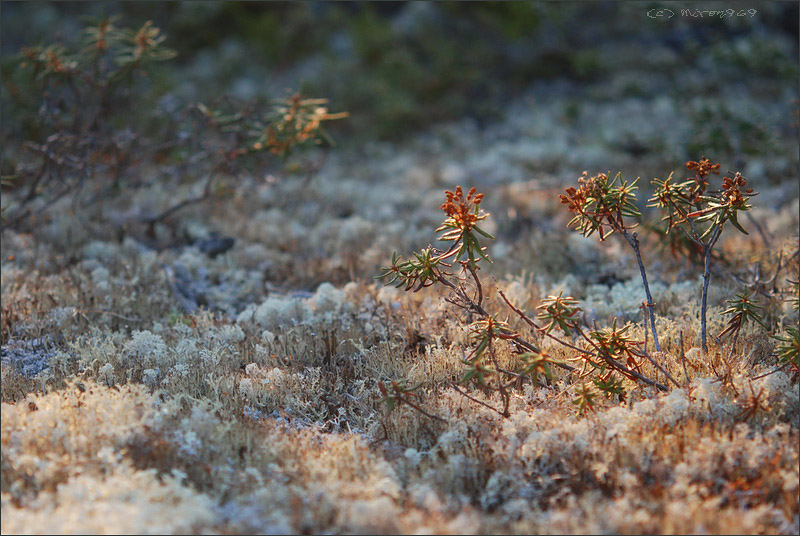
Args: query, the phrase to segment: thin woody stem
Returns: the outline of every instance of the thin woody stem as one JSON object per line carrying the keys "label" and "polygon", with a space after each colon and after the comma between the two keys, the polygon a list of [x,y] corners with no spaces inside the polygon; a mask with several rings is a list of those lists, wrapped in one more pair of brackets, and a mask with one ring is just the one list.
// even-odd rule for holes
{"label": "thin woody stem", "polygon": [[[583,352],[584,350],[548,333],[531,319],[522,311],[513,305],[508,299],[502,290],[497,291],[509,307],[521,318],[533,328],[562,345],[566,347],[570,348],[579,352]],[[574,371],[574,368],[564,364],[555,362],[555,364],[568,370]],[[539,350],[532,349],[532,351],[537,351]]]}
{"label": "thin woody stem", "polygon": [[682,227],[677,225],[673,226],[684,232],[684,234],[694,242],[701,246],[705,245],[700,239],[700,234],[697,229],[693,220],[688,217],[688,213],[686,212],[672,200],[670,199],[670,204],[675,211],[680,215],[682,219],[676,223],[688,222],[692,230],[691,234]]}
{"label": "thin woody stem", "polygon": [[406,397],[402,397],[398,399],[403,403],[408,405],[417,411],[430,418],[441,422],[448,423],[450,422],[446,419],[437,415],[431,413],[425,410],[415,403],[411,402]]}
{"label": "thin woody stem", "polygon": [[614,359],[609,356],[607,352],[588,337],[579,326],[575,326],[575,328],[578,332],[596,351],[598,356],[613,368],[623,373],[623,374],[631,376],[649,385],[657,387],[660,391],[668,391],[669,389],[664,385],[656,381],[646,377],[636,371],[625,368],[618,364]]}
{"label": "thin woody stem", "polygon": [[[510,401],[509,396],[502,381],[502,377],[498,374],[498,390],[500,393],[503,403],[503,408],[502,415],[506,418],[510,416],[508,409]],[[488,351],[496,370],[500,370],[500,367],[495,354],[493,346],[490,339]]]}
{"label": "thin woody stem", "polygon": [[741,329],[741,325],[740,324],[740,328],[735,331],[735,334],[732,343],[731,349],[728,358],[729,362],[732,359],[735,352],[736,346]]}
{"label": "thin woody stem", "polygon": [[[466,307],[473,310],[484,318],[490,314],[481,306],[472,301],[460,288],[447,279],[442,274],[437,274],[437,280],[457,293],[458,296],[467,303]],[[532,352],[539,353],[540,350],[534,345],[518,335],[510,339],[516,344]],[[575,368],[563,363],[554,362],[554,364],[565,370],[572,372]],[[558,339],[552,336],[549,336],[564,345],[580,351],[580,349]],[[524,319],[524,314],[509,303],[501,291],[498,291],[504,299],[518,314],[522,314]],[[541,329],[537,325],[537,329]]]}
{"label": "thin woody stem", "polygon": [[705,267],[703,271],[703,294],[700,307],[700,342],[702,343],[704,352],[708,352],[708,344],[706,340],[706,310],[708,307],[708,284],[711,280],[711,249],[708,245],[703,247],[703,252],[705,259]]}
{"label": "thin woody stem", "polygon": [[193,197],[187,198],[169,207],[157,215],[144,219],[145,222],[151,225],[162,221],[171,215],[187,206],[205,201],[211,197],[213,193],[212,188],[214,181],[214,177],[212,173],[206,179],[203,191],[200,195]]}
{"label": "thin woody stem", "polygon": [[475,266],[467,264],[468,270],[472,276],[477,288],[477,305],[481,306],[483,299],[483,295],[482,286],[476,272],[477,270]]}
{"label": "thin woody stem", "polygon": [[661,351],[655,323],[654,304],[647,279],[646,272],[642,261],[637,233],[629,234],[626,229],[622,229],[623,235],[635,252],[647,300],[646,305],[649,311],[650,320],[656,351]]}
{"label": "thin woody stem", "polygon": [[[532,327],[539,331],[545,331],[519,309],[513,306],[501,289],[497,291],[506,303],[515,313]],[[528,342],[521,337],[517,336],[512,340],[532,352],[539,353],[539,349]],[[560,344],[577,351],[582,352],[580,348],[560,339],[555,336],[545,332],[545,336],[549,337]],[[575,368],[570,366],[565,363],[560,363],[554,360],[553,364],[571,372],[575,372]]]}
{"label": "thin woody stem", "polygon": [[505,416],[501,411],[494,407],[484,402],[473,397],[464,391],[463,391],[453,382],[452,387],[463,396],[474,402],[479,404],[505,417]]}
{"label": "thin woody stem", "polygon": [[754,381],[770,375],[778,372],[789,366],[792,363],[787,363],[775,368],[772,370],[762,374],[753,378],[751,378],[751,381]]}
{"label": "thin woody stem", "polygon": [[708,352],[707,337],[707,301],[708,291],[711,275],[711,265],[712,251],[721,233],[722,225],[720,225],[713,233],[708,243],[703,244],[705,262],[704,263],[703,286],[701,304],[701,341],[704,352]]}
{"label": "thin woody stem", "polygon": [[643,354],[647,359],[671,381],[675,385],[680,388],[681,386],[671,375],[668,371],[654,360],[645,349]]}
{"label": "thin woody stem", "polygon": [[472,310],[483,317],[489,316],[488,312],[479,304],[475,303],[463,290],[446,278],[442,274],[437,272],[436,274],[437,280],[455,292],[457,296],[463,300],[466,305],[465,307]]}
{"label": "thin woody stem", "polygon": [[[647,384],[653,385],[663,391],[669,390],[665,386],[636,372],[621,368],[600,348],[590,339],[586,335],[577,325],[575,328],[582,337],[597,351],[598,355],[616,369],[633,376]],[[501,296],[511,309],[530,325],[539,331],[544,332],[544,329],[539,326],[523,312],[511,304],[502,291],[498,291]],[[565,346],[573,349],[583,354],[587,351],[564,341],[548,333],[544,333],[547,336]],[[555,362],[555,364],[565,368],[569,366]],[[570,367],[574,371],[576,369]]]}
{"label": "thin woody stem", "polygon": [[686,384],[687,386],[690,382],[686,365],[686,357],[684,349],[683,336],[683,330],[680,331],[680,336],[679,340],[680,344],[680,353],[683,371],[685,378]]}

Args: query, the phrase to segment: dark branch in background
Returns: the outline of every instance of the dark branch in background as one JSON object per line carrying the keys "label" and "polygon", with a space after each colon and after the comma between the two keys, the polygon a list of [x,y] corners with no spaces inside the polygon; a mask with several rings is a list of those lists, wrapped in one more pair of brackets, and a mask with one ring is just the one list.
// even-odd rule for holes
{"label": "dark branch in background", "polygon": [[[238,167],[263,160],[263,156],[284,158],[296,149],[332,141],[322,127],[322,123],[347,117],[347,113],[329,113],[326,99],[307,98],[297,93],[261,107],[251,103],[240,106],[226,96],[218,100],[219,109],[196,103],[183,107],[180,113],[131,114],[142,107],[141,101],[127,96],[121,89],[135,80],[153,63],[171,59],[177,54],[162,44],[166,38],[149,20],[139,29],[117,28],[115,20],[108,18],[86,28],[80,43],[24,48],[18,58],[18,67],[29,70],[31,87],[25,91],[43,101],[35,118],[40,123],[41,139],[24,142],[23,147],[34,152],[35,166],[17,165],[14,183],[3,182],[4,187],[19,185],[19,192],[10,192],[13,203],[3,209],[2,228],[18,228],[27,220],[45,211],[67,195],[71,195],[75,214],[106,200],[118,200],[152,184],[139,178],[147,174],[129,172],[174,148],[190,155],[175,166],[179,169],[199,165],[204,167],[198,174],[209,174],[202,194],[176,202],[155,216],[148,216],[135,221],[149,225],[149,229],[181,209],[207,200],[215,195],[212,176],[220,177],[227,172],[233,175]],[[160,131],[160,139],[144,138],[144,132]],[[33,202],[39,202],[43,205],[33,209]]]}

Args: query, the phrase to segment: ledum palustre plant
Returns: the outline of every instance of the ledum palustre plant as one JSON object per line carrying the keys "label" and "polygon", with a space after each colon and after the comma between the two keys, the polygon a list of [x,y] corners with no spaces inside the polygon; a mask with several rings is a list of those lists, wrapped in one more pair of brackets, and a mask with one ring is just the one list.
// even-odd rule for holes
{"label": "ledum palustre plant", "polygon": [[[641,342],[634,340],[628,332],[630,325],[593,330],[587,333],[578,322],[580,308],[572,297],[550,296],[544,300],[539,311],[539,319],[547,325],[541,326],[523,311],[511,303],[502,291],[498,292],[506,307],[532,328],[535,335],[548,337],[576,353],[575,360],[583,363],[580,369],[553,359],[535,343],[512,328],[508,322],[489,312],[484,305],[486,298],[479,274],[480,262],[491,261],[481,240],[494,238],[477,225],[490,215],[480,208],[484,195],[472,188],[465,194],[460,186],[453,191],[446,191],[446,199],[441,208],[447,217],[437,231],[441,233],[438,239],[450,244],[445,250],[431,245],[405,259],[395,253],[390,266],[384,268],[377,278],[408,291],[415,291],[437,284],[450,289],[446,301],[465,313],[469,323],[470,351],[463,356],[465,371],[459,383],[471,383],[483,389],[499,393],[502,406],[497,408],[475,398],[453,384],[457,391],[474,402],[484,405],[508,418],[511,390],[526,378],[534,382],[551,376],[551,366],[557,366],[583,378],[593,375],[593,380],[580,388],[576,404],[580,413],[592,409],[594,397],[601,392],[624,396],[624,389],[618,375],[666,391],[666,386],[646,376],[641,369],[641,360],[646,358],[674,382],[670,375],[648,355]],[[500,367],[496,352],[501,344],[510,344],[516,353],[513,371]],[[385,389],[387,402],[409,401],[405,389]],[[555,326],[565,333],[562,337],[552,333]]]}
{"label": "ledum palustre plant", "polygon": [[[10,96],[22,109],[30,109],[30,118],[19,122],[22,137],[31,137],[22,146],[33,158],[13,164],[13,173],[3,177],[3,187],[19,189],[11,206],[3,206],[2,226],[14,227],[42,212],[65,196],[73,195],[73,205],[77,207],[77,195],[84,192],[83,207],[148,183],[139,177],[147,174],[131,172],[131,166],[154,159],[164,161],[174,157],[180,167],[191,162],[194,173],[205,176],[204,187],[199,195],[176,201],[159,213],[141,215],[140,221],[151,226],[189,205],[210,199],[219,190],[215,182],[221,174],[233,175],[246,156],[266,154],[285,157],[296,148],[332,141],[322,127],[323,122],[345,118],[347,113],[329,113],[326,99],[310,98],[297,93],[271,103],[263,113],[255,103],[239,105],[229,98],[220,98],[226,106],[191,104],[167,118],[160,113],[131,114],[131,110],[149,106],[143,98],[149,73],[154,64],[174,58],[177,52],[165,46],[166,37],[150,20],[137,29],[119,26],[116,18],[106,18],[85,28],[79,42],[23,48],[17,59],[20,76],[8,83]],[[188,122],[198,115],[202,121],[198,128]],[[215,144],[212,139],[216,132],[221,141]],[[159,132],[155,138],[147,132]]]}
{"label": "ledum palustre plant", "polygon": [[[137,149],[138,138],[133,132],[115,127],[123,110],[133,103],[129,89],[154,64],[176,57],[175,51],[163,45],[165,37],[150,20],[137,29],[117,27],[115,19],[108,18],[85,28],[80,42],[75,46],[56,44],[23,48],[17,59],[20,72],[30,75],[9,83],[9,96],[21,110],[26,108],[37,111],[20,124],[23,136],[31,137],[22,147],[34,157],[34,162],[16,165],[12,176],[13,186],[25,189],[4,225],[13,226],[84,186],[88,179],[101,168],[111,177],[110,188],[117,188],[125,169],[134,158],[125,148]],[[43,200],[42,206],[34,210],[32,206],[35,199]]]}
{"label": "ledum palustre plant", "polygon": [[729,223],[742,233],[748,234],[738,220],[739,212],[750,210],[749,199],[756,194],[752,189],[746,187],[746,180],[739,172],[731,173],[723,178],[721,186],[718,190],[709,190],[709,177],[713,174],[719,175],[720,164],[715,164],[703,156],[699,161],[688,161],[685,167],[694,172],[694,176],[682,182],[673,182],[673,173],[663,180],[656,179],[652,181],[656,188],[648,206],[658,207],[667,213],[662,220],[667,222],[666,234],[676,228],[702,249],[704,261],[703,284],[701,302],[701,341],[704,352],[708,350],[707,339],[707,299],[711,273],[712,250],[718,242],[727,223]]}
{"label": "ledum palustre plant", "polygon": [[643,305],[649,312],[650,326],[656,350],[661,350],[655,322],[654,305],[642,259],[637,232],[631,232],[638,224],[629,222],[626,218],[635,218],[641,215],[635,204],[638,178],[630,183],[624,180],[619,172],[612,180],[608,174],[601,173],[591,177],[584,171],[578,182],[578,188],[572,187],[566,189],[566,195],[560,195],[561,201],[574,215],[568,225],[573,227],[585,237],[598,233],[601,242],[616,232],[622,236],[634,251],[639,268],[646,299]]}
{"label": "ledum palustre plant", "polygon": [[264,152],[283,157],[287,156],[294,148],[319,144],[324,140],[332,145],[333,141],[321,125],[325,122],[349,117],[347,112],[332,113],[327,109],[328,100],[321,98],[308,98],[299,93],[294,93],[286,98],[273,101],[271,109],[263,114],[240,107],[231,110],[197,104],[197,109],[210,126],[243,141],[226,153],[230,160],[250,154]]}

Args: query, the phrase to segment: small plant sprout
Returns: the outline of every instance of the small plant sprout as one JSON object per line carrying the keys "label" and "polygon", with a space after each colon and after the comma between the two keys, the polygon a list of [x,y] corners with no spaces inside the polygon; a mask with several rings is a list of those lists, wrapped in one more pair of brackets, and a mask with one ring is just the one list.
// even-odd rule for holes
{"label": "small plant sprout", "polygon": [[720,164],[713,164],[704,156],[700,161],[688,161],[685,167],[695,172],[695,176],[681,183],[674,183],[672,174],[664,180],[652,179],[656,189],[648,206],[661,208],[667,212],[662,221],[668,222],[666,234],[676,227],[702,249],[704,261],[703,286],[701,302],[701,340],[704,351],[708,351],[707,340],[707,299],[711,273],[712,250],[720,238],[725,225],[728,221],[741,232],[748,234],[738,221],[738,212],[751,209],[748,200],[756,194],[751,188],[746,188],[746,179],[738,172],[732,174],[723,178],[720,191],[708,191],[708,177],[712,174],[719,174]]}
{"label": "small plant sprout", "polygon": [[762,320],[761,314],[759,312],[763,307],[753,300],[747,291],[737,294],[737,297],[728,301],[729,307],[723,311],[722,315],[729,315],[730,317],[724,330],[719,334],[718,338],[721,339],[726,335],[733,334],[733,339],[730,354],[730,358],[735,352],[736,344],[741,330],[747,320],[755,321],[766,329],[768,329]]}
{"label": "small plant sprout", "polygon": [[598,390],[604,393],[606,397],[610,397],[613,395],[617,395],[620,401],[624,401],[626,398],[626,394],[623,382],[623,380],[614,376],[613,371],[609,371],[605,374],[594,378],[593,383]]}
{"label": "small plant sprout", "polygon": [[644,357],[640,349],[641,341],[635,341],[627,332],[633,324],[627,324],[621,328],[617,327],[616,318],[612,326],[589,332],[589,337],[595,342],[596,352],[593,357],[598,361],[586,360],[593,365],[602,369],[606,368],[605,363],[610,363],[609,359],[619,364],[616,368],[621,371],[640,372],[640,359]]}
{"label": "small plant sprout", "polygon": [[[472,380],[480,385],[499,392],[503,403],[503,408],[500,413],[506,418],[510,415],[508,410],[510,399],[508,388],[512,385],[505,385],[503,377],[499,373],[501,369],[497,361],[495,350],[495,341],[502,340],[512,340],[517,336],[506,322],[495,319],[491,314],[482,319],[472,323],[469,327],[469,334],[473,347],[472,351],[464,361],[468,368],[462,378],[462,384]],[[485,379],[490,376],[495,376],[497,387],[490,387]],[[537,352],[537,357],[543,357],[541,353]]]}
{"label": "small plant sprout", "polygon": [[786,326],[784,334],[772,337],[779,342],[775,349],[779,366],[789,366],[793,368],[796,374],[798,367],[798,356],[800,353],[800,331],[797,326]]}
{"label": "small plant sprout", "polygon": [[791,297],[787,300],[794,311],[796,313],[800,312],[800,281],[796,280],[787,279],[787,281],[791,286]]}
{"label": "small plant sprout", "polygon": [[791,291],[791,295],[788,301],[795,314],[793,325],[786,326],[782,334],[772,336],[778,343],[775,349],[779,367],[790,367],[794,374],[795,380],[798,375],[798,357],[800,354],[800,330],[798,328],[796,315],[800,309],[800,285],[797,280],[789,280],[786,281],[792,285]]}
{"label": "small plant sprout", "polygon": [[404,287],[407,292],[413,288],[415,292],[432,285],[443,273],[440,267],[448,267],[452,265],[443,262],[440,256],[435,256],[435,248],[429,247],[413,254],[415,258],[404,261],[394,252],[392,258],[391,265],[384,269],[384,273],[378,276],[378,278],[386,279],[385,285],[394,284],[397,288]]}
{"label": "small plant sprout", "polygon": [[582,383],[576,390],[572,402],[576,407],[576,411],[579,416],[583,416],[590,411],[594,411],[595,407],[595,401],[599,394],[592,383]]}
{"label": "small plant sprout", "polygon": [[574,317],[583,309],[577,306],[578,301],[570,297],[563,297],[561,291],[558,296],[548,296],[537,309],[541,309],[537,317],[548,324],[543,329],[545,333],[550,333],[553,328],[557,326],[565,333],[568,333],[578,325]]}
{"label": "small plant sprout", "polygon": [[568,226],[573,227],[584,236],[588,237],[597,232],[601,242],[615,232],[623,236],[635,253],[646,297],[645,306],[649,309],[650,324],[656,351],[661,350],[656,327],[654,309],[655,304],[652,298],[641,254],[637,233],[630,231],[639,224],[630,225],[624,218],[635,218],[641,215],[634,203],[638,179],[629,183],[618,173],[613,179],[609,179],[609,175],[603,173],[590,177],[585,170],[578,180],[579,184],[578,188],[571,187],[566,189],[566,195],[560,195],[561,201],[574,215]]}

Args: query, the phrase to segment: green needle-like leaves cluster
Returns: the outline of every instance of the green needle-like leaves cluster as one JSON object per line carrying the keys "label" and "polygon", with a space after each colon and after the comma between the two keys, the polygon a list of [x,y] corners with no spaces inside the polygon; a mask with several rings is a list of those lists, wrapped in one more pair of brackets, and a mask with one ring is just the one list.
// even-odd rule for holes
{"label": "green needle-like leaves cluster", "polygon": [[785,335],[777,335],[772,337],[780,343],[776,348],[776,352],[778,359],[779,365],[793,365],[797,370],[798,364],[798,356],[800,353],[800,331],[797,326],[788,326],[785,331]]}
{"label": "green needle-like leaves cluster", "polygon": [[561,291],[558,296],[548,296],[538,308],[541,311],[537,314],[539,319],[549,323],[543,328],[545,333],[550,333],[554,327],[558,326],[564,333],[568,333],[576,324],[575,316],[583,309],[575,305],[579,302],[571,297],[563,297]]}
{"label": "green needle-like leaves cluster", "polygon": [[492,348],[492,344],[497,340],[510,340],[515,338],[516,334],[507,323],[499,320],[490,315],[485,318],[472,323],[469,327],[469,337],[473,345],[472,351],[463,362],[469,367],[462,378],[462,383],[474,379],[483,385],[485,376],[492,374],[496,372],[491,366],[486,364],[484,359],[486,352]]}
{"label": "green needle-like leaves cluster", "polygon": [[391,265],[381,269],[385,272],[376,277],[380,279],[385,279],[385,285],[393,284],[398,288],[405,286],[406,292],[413,288],[415,292],[425,287],[431,286],[438,278],[441,273],[439,266],[451,266],[443,261],[435,248],[429,247],[413,254],[415,258],[404,261],[395,251],[392,257]]}
{"label": "green needle-like leaves cluster", "polygon": [[[746,179],[738,172],[728,177],[724,177],[720,190],[715,192],[706,192],[707,182],[706,178],[708,173],[718,173],[719,164],[715,164],[714,170],[710,170],[708,165],[701,166],[695,177],[680,183],[674,183],[672,173],[664,180],[655,179],[651,181],[656,188],[648,206],[661,208],[668,212],[661,220],[668,222],[667,234],[672,228],[679,227],[695,241],[701,243],[710,235],[714,234],[728,221],[742,233],[749,234],[738,221],[738,211],[747,211],[752,207],[747,203],[751,196],[757,195],[752,188],[746,188]],[[699,164],[709,164],[708,160],[703,158]],[[699,163],[690,161],[687,166]]]}
{"label": "green needle-like leaves cluster", "polygon": [[723,315],[730,315],[730,318],[724,330],[719,334],[720,339],[726,334],[738,332],[743,326],[748,319],[756,322],[768,330],[768,327],[763,323],[761,315],[759,311],[764,308],[753,300],[748,292],[740,292],[734,299],[728,300],[729,307],[722,312]]}
{"label": "green needle-like leaves cluster", "polygon": [[639,347],[642,342],[635,340],[627,333],[633,324],[628,323],[621,328],[617,327],[616,317],[611,326],[590,332],[589,337],[593,342],[598,355],[600,367],[605,369],[603,355],[618,363],[621,371],[639,371],[639,364],[636,359],[644,356]]}

